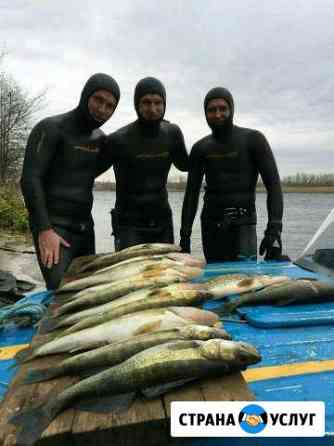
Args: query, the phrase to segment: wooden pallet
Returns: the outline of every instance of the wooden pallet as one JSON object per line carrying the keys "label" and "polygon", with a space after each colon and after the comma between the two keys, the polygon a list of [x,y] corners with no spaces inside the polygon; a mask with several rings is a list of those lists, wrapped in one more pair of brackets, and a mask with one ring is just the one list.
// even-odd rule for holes
{"label": "wooden pallet", "polygon": [[[157,445],[161,446],[176,444],[177,439],[173,440],[169,434],[170,403],[174,401],[253,400],[254,396],[249,390],[240,372],[219,378],[209,379],[186,385],[179,389],[170,392],[161,397],[150,400],[136,400],[128,411],[118,414],[101,414],[69,409],[60,414],[47,428],[38,442],[38,446],[105,446],[109,445],[126,446],[134,445],[149,446]],[[35,360],[29,364],[23,365],[14,379],[0,408],[0,446],[19,446],[16,440],[16,427],[8,422],[9,418],[20,411],[43,402],[50,392],[58,392],[77,380],[77,378],[59,378],[46,382],[27,385],[20,385],[29,368],[34,367],[50,367],[64,357],[58,356]],[[37,336],[33,339],[33,344],[39,341],[41,337]],[[189,442],[181,440],[184,445]]]}

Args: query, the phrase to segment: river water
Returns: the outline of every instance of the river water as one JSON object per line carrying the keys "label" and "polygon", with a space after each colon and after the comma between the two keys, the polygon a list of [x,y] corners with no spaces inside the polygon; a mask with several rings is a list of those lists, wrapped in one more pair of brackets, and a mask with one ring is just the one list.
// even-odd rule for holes
{"label": "river water", "polygon": [[[333,194],[309,193],[287,193],[284,197],[284,212],[282,242],[283,242],[283,251],[290,256],[291,260],[295,260],[304,249],[308,242],[332,208],[334,199]],[[97,252],[106,252],[114,250],[113,239],[110,235],[111,231],[110,220],[110,209],[113,208],[115,200],[115,192],[111,191],[94,191],[94,197],[93,216],[94,216],[96,232],[96,244]],[[169,192],[169,199],[173,213],[175,236],[177,243],[179,240],[179,235],[183,197],[184,192]],[[257,228],[258,238],[258,243],[260,243],[267,221],[266,202],[266,193],[258,193],[256,205],[258,214],[258,224]],[[202,206],[202,195],[200,198],[199,210],[196,216],[193,228],[192,243],[192,254],[202,257],[202,253],[199,214]]]}

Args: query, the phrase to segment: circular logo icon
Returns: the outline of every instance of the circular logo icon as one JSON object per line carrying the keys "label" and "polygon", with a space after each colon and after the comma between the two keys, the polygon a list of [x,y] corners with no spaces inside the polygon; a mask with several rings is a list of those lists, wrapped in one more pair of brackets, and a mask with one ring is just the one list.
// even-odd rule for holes
{"label": "circular logo icon", "polygon": [[240,412],[238,420],[241,428],[246,432],[252,434],[256,434],[260,432],[265,428],[267,424],[268,416],[265,410],[260,406],[255,404],[251,404],[244,407]]}

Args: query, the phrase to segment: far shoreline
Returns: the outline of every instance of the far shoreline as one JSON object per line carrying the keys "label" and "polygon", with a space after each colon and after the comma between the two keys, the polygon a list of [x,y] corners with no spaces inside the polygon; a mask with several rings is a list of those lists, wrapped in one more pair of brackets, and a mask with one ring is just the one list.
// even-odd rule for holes
{"label": "far shoreline", "polygon": [[[288,186],[283,184],[282,187],[283,193],[334,193],[334,186]],[[94,187],[94,191],[116,191],[115,183],[101,183],[97,182]],[[167,187],[168,191],[179,192],[185,192],[185,183],[168,183]],[[265,193],[266,189],[262,186],[258,186],[256,190],[258,194],[259,193]]]}

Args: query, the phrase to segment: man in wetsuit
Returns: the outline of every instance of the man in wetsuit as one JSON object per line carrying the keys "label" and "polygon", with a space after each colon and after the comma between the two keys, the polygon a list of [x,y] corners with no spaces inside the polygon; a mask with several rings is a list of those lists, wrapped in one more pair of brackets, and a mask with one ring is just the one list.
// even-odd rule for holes
{"label": "man in wetsuit", "polygon": [[106,170],[100,150],[105,135],[99,128],[111,117],[119,101],[120,91],[117,82],[111,77],[101,72],[90,77],[83,88],[79,104],[73,111],[43,119],[34,127],[29,137],[26,150],[21,181],[21,186],[29,216],[29,220],[40,267],[48,289],[56,289],[73,258],[84,255],[95,254],[95,246],[94,225],[91,214],[93,197],[92,192],[95,177]]}
{"label": "man in wetsuit", "polygon": [[264,237],[260,246],[260,255],[265,254],[265,259],[280,259],[282,248],[281,237],[282,225],[283,203],[280,179],[273,154],[265,137],[256,130],[239,127],[233,124],[234,104],[232,94],[226,88],[216,87],[209,91],[204,100],[206,120],[213,133],[196,142],[191,150],[188,179],[182,212],[181,237],[180,244],[184,252],[190,252],[190,240],[193,221],[196,213],[203,176],[205,175],[206,184],[201,222],[203,250],[207,262],[235,260],[257,256],[256,218],[255,197],[259,173],[267,190],[267,202],[268,222]]}
{"label": "man in wetsuit", "polygon": [[112,211],[112,227],[115,240],[115,251],[137,244],[154,242],[167,243],[174,243],[172,214],[168,199],[168,195],[166,186],[168,174],[172,163],[181,171],[186,171],[188,167],[188,157],[182,133],[178,126],[163,120],[166,106],[166,93],[163,84],[155,78],[149,77],[140,80],[135,89],[134,104],[138,117],[136,121],[120,129],[108,137],[108,150],[109,162],[114,168],[116,183],[116,200],[115,207]]}

